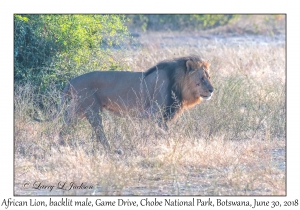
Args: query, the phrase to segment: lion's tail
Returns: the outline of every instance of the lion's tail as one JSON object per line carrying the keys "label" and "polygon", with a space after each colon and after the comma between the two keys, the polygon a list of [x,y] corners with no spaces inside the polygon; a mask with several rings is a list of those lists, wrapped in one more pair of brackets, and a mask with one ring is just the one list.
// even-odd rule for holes
{"label": "lion's tail", "polygon": [[53,120],[57,118],[61,113],[64,109],[64,106],[66,101],[66,97],[69,93],[70,89],[70,84],[67,84],[63,91],[61,95],[61,98],[60,103],[58,107],[58,112],[52,117],[48,119],[42,120],[43,119],[39,119],[34,116],[32,116],[33,119],[38,122],[48,122]]}
{"label": "lion's tail", "polygon": [[[64,89],[61,95],[60,108],[61,109],[62,109],[65,103],[66,99],[66,98],[69,94],[71,85],[70,84],[69,82]],[[61,112],[61,110],[58,111]]]}

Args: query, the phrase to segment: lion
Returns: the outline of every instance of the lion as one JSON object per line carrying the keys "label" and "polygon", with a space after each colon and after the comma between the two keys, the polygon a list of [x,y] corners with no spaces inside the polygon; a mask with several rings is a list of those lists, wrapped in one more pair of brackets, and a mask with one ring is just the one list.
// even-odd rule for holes
{"label": "lion", "polygon": [[138,117],[145,117],[158,116],[158,125],[164,130],[168,130],[167,122],[171,121],[177,118],[184,110],[192,107],[204,100],[209,100],[212,96],[214,89],[210,80],[209,71],[210,63],[197,56],[187,56],[169,60],[162,61],[144,72],[110,71],[96,71],[87,73],[70,80],[64,89],[62,94],[63,102],[69,95],[71,99],[66,113],[66,125],[68,126],[74,118],[86,117],[93,129],[96,135],[97,141],[101,143],[107,151],[111,149],[104,132],[100,112],[107,110],[117,115],[138,113]]}

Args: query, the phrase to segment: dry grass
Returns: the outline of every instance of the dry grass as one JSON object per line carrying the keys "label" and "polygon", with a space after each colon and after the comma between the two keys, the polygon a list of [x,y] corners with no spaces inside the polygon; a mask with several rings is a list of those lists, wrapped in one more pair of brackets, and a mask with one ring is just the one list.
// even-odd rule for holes
{"label": "dry grass", "polygon": [[[22,195],[156,195],[285,195],[285,129],[285,42],[275,41],[271,37],[265,40],[243,37],[238,40],[233,38],[223,39],[205,39],[200,36],[187,36],[172,34],[148,34],[140,37],[141,48],[137,51],[128,49],[120,59],[134,71],[145,70],[161,60],[193,54],[209,59],[211,63],[211,76],[216,90],[211,100],[204,102],[193,109],[185,112],[174,124],[170,125],[170,131],[166,134],[162,134],[153,121],[136,119],[130,117],[120,118],[104,113],[104,125],[106,133],[112,147],[123,150],[123,155],[106,155],[102,148],[95,144],[91,127],[86,120],[82,120],[75,129],[69,128],[69,145],[65,147],[56,144],[55,139],[63,122],[59,120],[42,123],[35,122],[27,115],[34,110],[39,110],[32,100],[30,85],[16,88],[15,95],[15,194]],[[79,185],[83,182],[95,187],[91,190],[36,190],[31,187],[23,188],[24,182],[36,182],[55,185],[59,182],[74,182]],[[49,116],[55,112],[55,101],[58,91],[53,88],[44,99],[49,105],[42,110],[44,115]]]}
{"label": "dry grass", "polygon": [[[60,152],[53,148],[48,154],[38,157],[16,158],[16,180],[17,194],[57,194],[61,195],[68,194],[125,195],[245,195],[283,195],[285,192],[284,171],[276,166],[277,162],[273,158],[272,150],[284,148],[284,142],[263,142],[259,140],[253,140],[238,142],[227,142],[219,138],[208,142],[202,141],[194,142],[169,139],[167,143],[157,143],[151,142],[147,146],[137,145],[133,156],[128,150],[125,156],[109,158],[101,153],[93,154],[87,153],[88,148],[81,146],[60,148]],[[24,180],[31,181],[40,181],[46,184],[56,183],[60,181],[75,182],[79,184],[84,181],[98,188],[89,191],[85,190],[76,190],[67,191],[57,190],[52,192],[46,191],[36,191],[20,189]]]}

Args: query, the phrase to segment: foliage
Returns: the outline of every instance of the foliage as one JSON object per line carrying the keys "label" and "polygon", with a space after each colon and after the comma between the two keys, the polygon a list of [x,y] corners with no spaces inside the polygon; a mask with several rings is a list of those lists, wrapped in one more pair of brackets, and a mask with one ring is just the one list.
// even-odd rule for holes
{"label": "foliage", "polygon": [[120,63],[112,58],[109,47],[120,45],[128,35],[127,27],[124,25],[126,18],[121,15],[39,15],[20,15],[16,14],[14,17],[14,51],[15,73],[14,77],[16,83],[24,83],[29,82],[44,92],[49,83],[54,83],[61,86],[70,78],[94,69],[115,68],[120,68]]}
{"label": "foliage", "polygon": [[206,29],[218,26],[227,24],[239,17],[239,15],[228,15],[212,14],[214,15],[208,14],[182,14],[184,15],[176,14],[177,15],[169,14],[152,14],[150,15],[130,15],[130,20],[129,25],[130,27],[139,28],[144,31],[151,30],[174,30],[176,31],[185,29]]}

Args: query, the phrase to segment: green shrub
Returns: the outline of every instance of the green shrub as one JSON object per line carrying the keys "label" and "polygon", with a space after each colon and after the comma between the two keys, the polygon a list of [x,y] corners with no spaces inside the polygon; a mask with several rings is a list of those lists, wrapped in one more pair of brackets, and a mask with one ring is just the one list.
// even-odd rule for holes
{"label": "green shrub", "polygon": [[113,58],[110,47],[120,45],[128,36],[127,28],[124,24],[126,20],[125,16],[118,15],[43,15],[42,14],[36,15],[14,15],[14,74],[15,84],[24,84],[29,82],[40,91],[44,92],[51,82],[62,87],[70,78],[94,69],[107,69],[112,68],[116,69],[121,68],[121,63]]}

